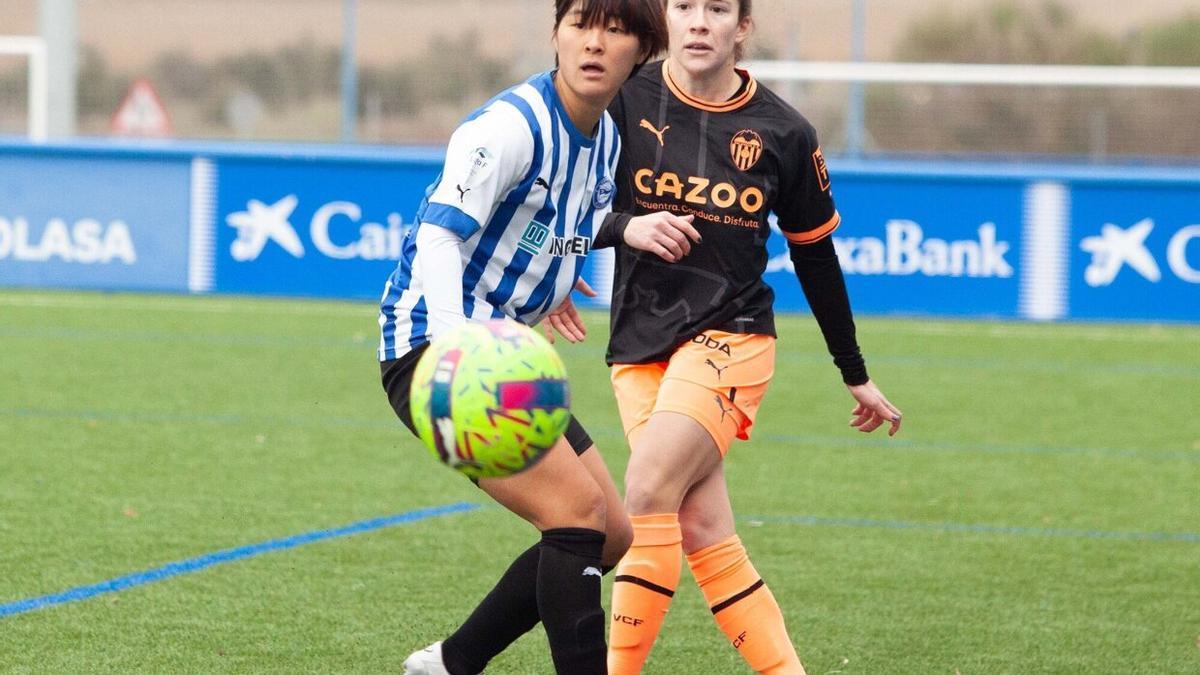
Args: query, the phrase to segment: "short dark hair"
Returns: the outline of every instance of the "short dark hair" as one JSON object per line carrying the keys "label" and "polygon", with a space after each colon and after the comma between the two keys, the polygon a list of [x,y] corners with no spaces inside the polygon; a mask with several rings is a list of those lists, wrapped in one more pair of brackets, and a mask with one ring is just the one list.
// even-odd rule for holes
{"label": "short dark hair", "polygon": [[586,26],[607,25],[609,21],[615,20],[638,39],[645,56],[635,68],[634,73],[643,65],[666,49],[668,38],[663,8],[664,4],[663,0],[555,0],[556,9],[554,26],[556,30],[568,12],[579,2],[582,15],[581,22]]}

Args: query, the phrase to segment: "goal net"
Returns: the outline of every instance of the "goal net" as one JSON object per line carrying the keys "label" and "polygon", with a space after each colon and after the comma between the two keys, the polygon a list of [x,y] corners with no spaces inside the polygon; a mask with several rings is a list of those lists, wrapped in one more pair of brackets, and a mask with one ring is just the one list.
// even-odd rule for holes
{"label": "goal net", "polygon": [[1200,68],[988,65],[963,64],[755,61],[746,63],[749,70],[792,103],[821,131],[823,144],[829,153],[880,155],[1040,156],[1104,161],[1114,159],[1165,159],[1172,162],[1200,160],[1200,134],[1196,134],[1196,111],[1200,109]]}

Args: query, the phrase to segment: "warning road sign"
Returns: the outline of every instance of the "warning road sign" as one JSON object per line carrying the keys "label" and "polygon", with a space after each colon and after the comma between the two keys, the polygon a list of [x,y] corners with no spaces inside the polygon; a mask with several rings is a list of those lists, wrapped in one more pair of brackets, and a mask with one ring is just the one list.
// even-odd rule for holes
{"label": "warning road sign", "polygon": [[150,137],[169,137],[172,132],[170,120],[164,105],[150,82],[144,79],[137,79],[130,87],[112,119],[110,127],[114,133],[127,136]]}

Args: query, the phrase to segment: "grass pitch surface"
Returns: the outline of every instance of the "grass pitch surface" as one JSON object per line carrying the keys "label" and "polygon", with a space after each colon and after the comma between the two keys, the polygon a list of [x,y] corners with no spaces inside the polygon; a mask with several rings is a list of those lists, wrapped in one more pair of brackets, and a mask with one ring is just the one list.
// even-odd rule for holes
{"label": "grass pitch surface", "polygon": [[[430,457],[395,421],[378,383],[374,306],[325,302],[0,291],[0,672],[396,672],[407,653],[452,631],[534,532]],[[1200,673],[1200,328],[1133,325],[1040,325],[860,318],[860,337],[873,377],[906,415],[900,436],[862,435],[847,427],[851,404],[810,317],[783,317],[777,372],[751,442],[735,445],[726,464],[741,537],[779,600],[809,673]],[[686,571],[647,673],[747,672],[721,635]],[[460,502],[484,506],[275,551],[26,612],[17,604],[223,551]],[[603,362],[606,318],[592,312],[588,343],[559,346],[569,366],[576,408],[619,480],[627,457]],[[493,673],[550,673],[545,636],[538,628],[493,663]]]}

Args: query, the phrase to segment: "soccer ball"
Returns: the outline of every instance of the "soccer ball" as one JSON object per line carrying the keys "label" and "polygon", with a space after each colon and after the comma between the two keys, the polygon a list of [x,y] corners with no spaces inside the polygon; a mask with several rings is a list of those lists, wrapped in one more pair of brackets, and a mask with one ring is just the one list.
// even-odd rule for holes
{"label": "soccer ball", "polygon": [[551,345],[533,330],[512,320],[496,320],[478,323],[467,322],[433,341],[417,363],[410,394],[411,416],[419,436],[437,459],[472,479],[507,476],[531,466],[549,450],[566,429],[569,421],[569,391],[563,362]]}

